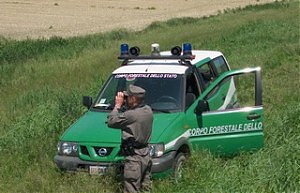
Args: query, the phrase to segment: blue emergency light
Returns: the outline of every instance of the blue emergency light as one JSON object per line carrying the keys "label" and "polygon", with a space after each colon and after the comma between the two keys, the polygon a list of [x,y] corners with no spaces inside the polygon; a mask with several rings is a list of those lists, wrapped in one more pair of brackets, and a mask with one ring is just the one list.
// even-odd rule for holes
{"label": "blue emergency light", "polygon": [[124,43],[123,45],[122,43],[120,47],[121,51],[121,56],[125,56],[128,55],[128,44]]}
{"label": "blue emergency light", "polygon": [[184,43],[183,46],[183,55],[192,55],[192,45],[189,43]]}

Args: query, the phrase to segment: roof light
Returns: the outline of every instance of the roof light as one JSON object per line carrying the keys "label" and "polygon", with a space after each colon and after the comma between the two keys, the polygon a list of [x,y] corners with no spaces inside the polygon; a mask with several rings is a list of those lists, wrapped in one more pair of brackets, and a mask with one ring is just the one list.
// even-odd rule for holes
{"label": "roof light", "polygon": [[192,45],[189,43],[184,43],[183,46],[183,55],[192,55]]}
{"label": "roof light", "polygon": [[160,53],[159,44],[155,43],[151,45],[151,49],[152,55],[160,55]]}
{"label": "roof light", "polygon": [[172,55],[178,56],[181,55],[182,50],[180,46],[176,46],[172,48],[171,51]]}
{"label": "roof light", "polygon": [[128,44],[124,43],[125,44],[121,44],[120,48],[121,52],[121,56],[129,55],[128,54]]}
{"label": "roof light", "polygon": [[129,53],[134,56],[138,56],[140,53],[140,48],[136,46],[133,46],[135,47],[131,47],[129,50]]}
{"label": "roof light", "polygon": [[160,55],[160,51],[159,44],[154,42],[151,46],[151,51],[152,51],[151,55],[139,55],[140,51],[139,47],[136,46],[129,48],[127,43],[123,43],[120,47],[121,53],[118,59],[123,61],[121,65],[127,65],[129,61],[134,60],[156,60],[156,59],[160,60],[164,59],[165,60],[181,60],[180,64],[181,63],[184,64],[188,64],[188,61],[192,60],[196,57],[192,54],[192,47],[190,43],[187,43],[183,44],[183,55],[182,53],[182,49],[180,46],[176,46],[171,49],[171,51],[172,55]]}

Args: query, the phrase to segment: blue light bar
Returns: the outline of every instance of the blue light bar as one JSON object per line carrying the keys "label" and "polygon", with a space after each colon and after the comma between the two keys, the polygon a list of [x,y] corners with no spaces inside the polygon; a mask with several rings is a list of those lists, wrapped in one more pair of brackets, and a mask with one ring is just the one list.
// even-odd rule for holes
{"label": "blue light bar", "polygon": [[121,53],[119,57],[118,58],[119,60],[123,60],[122,65],[124,65],[128,64],[129,60],[181,60],[180,64],[189,65],[191,60],[195,59],[195,57],[192,53],[192,45],[189,43],[184,43],[183,46],[183,53],[181,56],[181,47],[177,46],[176,46],[170,50],[172,55],[160,55],[159,50],[159,45],[157,44],[152,44],[152,54],[150,55],[139,55],[140,53],[140,49],[136,46],[129,48],[128,44],[124,43],[122,43],[120,49],[121,49]]}
{"label": "blue light bar", "polygon": [[128,44],[124,43],[123,45],[122,43],[120,47],[121,51],[121,56],[129,55],[128,54]]}
{"label": "blue light bar", "polygon": [[183,46],[183,55],[187,55],[185,54],[191,55],[192,53],[192,45],[189,43],[184,43]]}

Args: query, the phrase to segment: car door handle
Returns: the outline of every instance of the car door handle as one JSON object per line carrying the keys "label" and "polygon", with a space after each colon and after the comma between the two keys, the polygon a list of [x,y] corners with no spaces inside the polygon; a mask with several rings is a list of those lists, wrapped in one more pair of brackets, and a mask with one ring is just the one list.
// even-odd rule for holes
{"label": "car door handle", "polygon": [[262,116],[259,114],[255,113],[253,114],[249,114],[247,117],[248,120],[252,120],[260,118]]}

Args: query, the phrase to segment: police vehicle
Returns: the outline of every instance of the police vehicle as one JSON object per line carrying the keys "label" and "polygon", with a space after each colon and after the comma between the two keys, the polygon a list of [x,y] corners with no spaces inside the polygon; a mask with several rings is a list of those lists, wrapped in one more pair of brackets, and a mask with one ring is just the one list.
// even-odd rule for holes
{"label": "police vehicle", "polygon": [[110,168],[121,168],[124,157],[120,153],[121,131],[109,128],[106,123],[108,114],[114,106],[115,95],[119,91],[127,90],[128,85],[133,84],[146,89],[145,103],[153,109],[154,115],[153,129],[149,146],[153,164],[152,171],[155,176],[163,176],[172,172],[175,176],[179,174],[179,170],[182,164],[191,153],[201,150],[208,150],[213,153],[228,156],[234,155],[242,151],[254,151],[262,147],[264,138],[263,129],[263,115],[261,71],[260,67],[255,67],[238,70],[231,70],[223,54],[218,51],[192,50],[192,44],[186,42],[181,46],[176,46],[168,51],[160,52],[158,44],[152,44],[151,55],[140,55],[140,50],[137,46],[129,48],[128,44],[121,44],[121,53],[118,58],[121,62],[121,66],[113,71],[94,101],[90,96],[83,97],[83,103],[89,110],[66,130],[60,138],[57,148],[57,154],[54,159],[57,166],[62,170],[68,171],[85,170],[92,174],[108,172]]}

